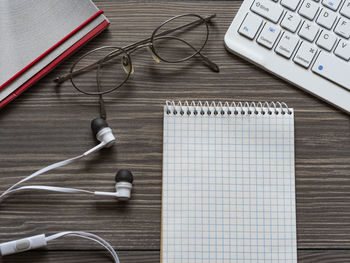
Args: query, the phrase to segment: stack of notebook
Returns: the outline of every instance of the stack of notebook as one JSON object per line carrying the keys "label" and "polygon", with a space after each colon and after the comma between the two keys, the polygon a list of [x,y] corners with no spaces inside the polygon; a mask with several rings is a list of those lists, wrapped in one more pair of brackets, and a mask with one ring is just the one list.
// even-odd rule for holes
{"label": "stack of notebook", "polygon": [[23,0],[1,0],[0,3],[0,73],[0,108],[7,104],[32,85],[61,62],[65,58],[95,36],[105,29],[109,24],[107,19],[97,7],[93,4],[91,0],[37,0],[33,1]]}

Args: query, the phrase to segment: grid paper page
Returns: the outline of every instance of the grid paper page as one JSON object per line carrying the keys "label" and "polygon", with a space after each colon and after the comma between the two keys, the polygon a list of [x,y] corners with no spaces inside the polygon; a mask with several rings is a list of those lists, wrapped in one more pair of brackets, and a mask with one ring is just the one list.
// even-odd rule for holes
{"label": "grid paper page", "polygon": [[179,108],[176,115],[165,106],[164,111],[163,179],[162,208],[162,263],[216,263],[231,262],[297,262],[295,204],[294,151],[294,113],[281,115],[281,110],[277,108],[278,114],[268,114],[234,115],[194,114],[194,108],[190,107],[190,114],[179,115]]}

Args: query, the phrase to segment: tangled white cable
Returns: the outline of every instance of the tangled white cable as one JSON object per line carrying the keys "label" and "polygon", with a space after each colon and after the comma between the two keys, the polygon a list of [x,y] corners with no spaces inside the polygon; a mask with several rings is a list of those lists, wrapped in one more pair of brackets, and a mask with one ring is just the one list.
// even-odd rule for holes
{"label": "tangled white cable", "polygon": [[86,232],[74,231],[69,231],[67,232],[62,232],[46,237],[46,235],[44,234],[34,236],[8,242],[0,244],[0,252],[1,256],[4,256],[18,253],[43,247],[47,246],[48,242],[49,242],[61,237],[68,236],[78,237],[94,241],[103,247],[109,252],[113,259],[114,263],[120,263],[118,256],[116,252],[113,248],[107,241],[100,237],[94,234]]}
{"label": "tangled white cable", "polygon": [[115,142],[115,138],[111,130],[105,120],[98,118],[92,121],[92,129],[97,139],[101,143],[80,155],[52,164],[37,171],[21,180],[3,192],[0,196],[0,204],[7,195],[24,190],[40,190],[64,193],[77,194],[88,194],[98,196],[110,196],[115,197],[119,200],[124,201],[129,200],[131,196],[132,183],[133,179],[131,172],[124,169],[118,171],[116,178],[116,192],[109,192],[91,191],[80,189],[38,185],[17,187],[20,185],[40,175],[57,168],[68,165],[81,159],[106,147],[111,147]]}
{"label": "tangled white cable", "polygon": [[0,195],[0,201],[8,194],[15,191],[16,190],[15,187],[36,177],[44,173],[57,168],[60,167],[65,166],[74,162],[88,155],[85,153],[83,154],[78,156],[59,162],[52,164],[39,170],[23,179],[18,182],[9,188]]}

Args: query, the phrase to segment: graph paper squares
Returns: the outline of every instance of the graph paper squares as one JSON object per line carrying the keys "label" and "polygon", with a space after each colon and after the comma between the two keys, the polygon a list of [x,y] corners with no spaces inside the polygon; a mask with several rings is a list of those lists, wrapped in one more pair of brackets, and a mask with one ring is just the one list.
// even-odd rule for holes
{"label": "graph paper squares", "polygon": [[273,262],[297,262],[296,245],[295,196],[294,169],[294,122],[293,115],[260,115],[206,115],[168,114],[165,107],[164,115],[163,191],[162,196],[162,263],[192,263]]}

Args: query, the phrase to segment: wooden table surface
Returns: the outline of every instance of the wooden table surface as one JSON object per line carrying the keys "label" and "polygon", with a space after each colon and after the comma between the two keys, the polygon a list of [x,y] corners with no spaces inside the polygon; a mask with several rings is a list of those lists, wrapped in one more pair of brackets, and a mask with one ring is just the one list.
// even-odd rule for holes
{"label": "wooden table surface", "polygon": [[[97,200],[81,195],[51,194],[40,192],[25,192],[11,196],[0,207],[0,242],[43,233],[51,234],[69,230],[93,232],[108,240],[118,252],[122,263],[131,262],[159,262],[160,246],[162,151],[162,107],[166,99],[191,100],[284,101],[295,110],[295,143],[298,253],[299,262],[350,262],[350,123],[348,115],[227,52],[223,44],[223,37],[241,2],[96,2],[112,23],[109,29],[91,42],[3,110],[0,115],[0,188],[1,192],[25,176],[47,165],[81,153],[95,144],[90,129],[90,120],[98,116],[97,100],[93,97],[79,96],[68,82],[57,88],[52,81],[56,75],[66,73],[79,54],[103,45],[123,46],[148,36],[159,23],[174,15],[191,12],[206,15],[215,12],[217,16],[210,28],[210,38],[204,53],[218,64],[222,70],[219,74],[213,73],[196,60],[181,64],[155,64],[145,49],[133,54],[135,73],[127,84],[117,92],[106,96],[109,123],[117,137],[117,144],[111,149],[106,149],[83,161],[51,172],[32,181],[31,184],[42,184],[113,192],[115,171],[121,167],[133,170],[135,181],[132,201],[124,204],[108,198]],[[34,251],[4,258],[0,262],[110,262],[109,258],[100,247],[88,242],[72,238],[51,243],[45,251]]]}

